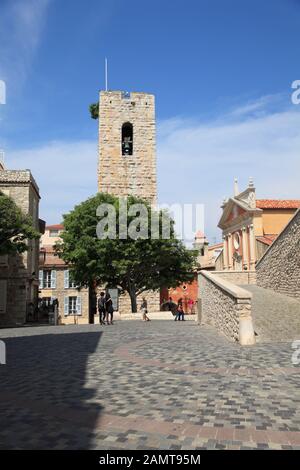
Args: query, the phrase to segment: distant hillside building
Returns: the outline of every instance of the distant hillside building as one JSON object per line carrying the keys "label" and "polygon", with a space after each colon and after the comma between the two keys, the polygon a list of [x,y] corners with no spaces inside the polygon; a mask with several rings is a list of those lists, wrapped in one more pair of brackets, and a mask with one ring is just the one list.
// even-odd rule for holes
{"label": "distant hillside building", "polygon": [[239,193],[236,180],[235,185],[234,196],[223,202],[222,208],[223,212],[218,225],[221,229],[223,233],[223,251],[217,262],[218,266],[218,270],[222,269],[227,270],[254,270],[257,262],[276,238],[292,217],[300,206],[300,200],[290,200],[256,199],[256,193],[252,179],[250,179],[248,188],[244,191]]}

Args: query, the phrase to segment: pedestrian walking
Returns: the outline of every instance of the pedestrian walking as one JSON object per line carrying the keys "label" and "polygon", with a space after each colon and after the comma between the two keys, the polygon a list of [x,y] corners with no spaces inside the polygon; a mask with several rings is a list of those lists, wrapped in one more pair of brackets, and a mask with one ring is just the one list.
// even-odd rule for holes
{"label": "pedestrian walking", "polygon": [[142,314],[142,320],[145,321],[150,321],[149,317],[147,316],[148,310],[147,305],[147,301],[145,297],[143,297],[141,306]]}
{"label": "pedestrian walking", "polygon": [[194,312],[194,303],[193,299],[190,298],[188,301],[188,308],[189,314],[193,314]]}
{"label": "pedestrian walking", "polygon": [[105,293],[103,292],[101,292],[98,301],[99,324],[104,325],[105,323],[106,312],[105,305]]}
{"label": "pedestrian walking", "polygon": [[176,314],[174,321],[180,321],[180,320],[184,321],[184,312],[182,304],[178,304]]}
{"label": "pedestrian walking", "polygon": [[111,297],[111,296],[108,292],[105,297],[105,308],[106,312],[107,324],[113,324],[113,312],[114,314],[113,303]]}

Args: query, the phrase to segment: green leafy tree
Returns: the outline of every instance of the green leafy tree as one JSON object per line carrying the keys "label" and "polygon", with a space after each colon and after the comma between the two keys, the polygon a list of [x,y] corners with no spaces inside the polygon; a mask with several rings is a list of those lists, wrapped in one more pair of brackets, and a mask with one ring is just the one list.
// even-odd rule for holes
{"label": "green leafy tree", "polygon": [[0,190],[0,255],[22,253],[28,249],[27,239],[38,239],[40,236],[39,232],[34,229],[31,218],[23,213],[11,198],[5,195]]}
{"label": "green leafy tree", "polygon": [[[162,287],[175,287],[183,282],[191,282],[194,278],[194,273],[196,262],[196,251],[188,250],[181,241],[176,238],[174,232],[174,223],[165,212],[156,213],[160,228],[168,221],[170,222],[170,238],[164,239],[160,234],[158,238],[151,238],[151,208],[144,200],[129,196],[127,200],[128,211],[134,204],[143,203],[147,210],[147,215],[135,214],[123,222],[119,217],[120,213],[120,200],[114,196],[106,193],[100,193],[75,207],[70,213],[64,216],[64,231],[62,235],[63,242],[56,247],[60,257],[72,267],[72,277],[79,286],[107,285],[111,287],[117,287],[123,292],[128,292],[131,300],[132,312],[137,312],[137,296],[147,290],[156,290]],[[100,238],[96,236],[97,225],[103,218],[96,215],[97,209],[103,203],[112,205],[116,213],[116,225],[107,224],[107,231],[111,237],[115,234],[117,238]],[[122,239],[121,235],[124,229],[131,231],[136,225],[138,234],[135,240],[129,237]],[[146,231],[138,231],[146,225]]]}
{"label": "green leafy tree", "polygon": [[92,119],[98,119],[99,117],[99,102],[98,102],[90,105],[89,108],[90,114]]}

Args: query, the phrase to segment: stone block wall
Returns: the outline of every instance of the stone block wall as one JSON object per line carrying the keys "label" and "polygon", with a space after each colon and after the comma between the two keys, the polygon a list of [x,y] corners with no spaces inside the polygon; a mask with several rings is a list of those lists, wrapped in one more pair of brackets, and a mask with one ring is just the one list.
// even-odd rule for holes
{"label": "stone block wall", "polygon": [[256,284],[256,272],[254,271],[211,271],[212,274],[220,277],[226,281],[230,282],[236,285],[243,285]]}
{"label": "stone block wall", "polygon": [[255,343],[255,339],[251,313],[251,301],[252,295],[248,292],[209,272],[201,271],[199,275],[199,296],[201,299],[201,312],[199,312],[200,322],[206,324],[213,326],[225,335],[229,339],[238,342],[243,345],[250,345]]}
{"label": "stone block wall", "polygon": [[[18,324],[23,324],[26,320],[27,309],[30,302],[36,303],[38,292],[38,274],[39,242],[38,241],[28,241],[28,250],[21,255],[13,256],[9,256],[7,266],[0,265],[0,279],[6,282],[6,312],[0,315],[0,324],[10,326]],[[3,193],[12,198],[19,208],[26,214],[30,215],[32,219],[34,228],[38,229],[39,225],[38,213],[39,203],[39,189],[34,179],[29,170],[6,170],[2,169],[0,172],[0,189]]]}
{"label": "stone block wall", "polygon": [[[157,197],[156,176],[156,146],[155,123],[155,102],[154,95],[134,92],[126,96],[120,91],[101,91],[99,104],[99,153],[98,176],[98,191],[111,193],[117,196],[133,195],[147,199],[151,202],[155,202]],[[133,125],[133,155],[122,155],[122,125],[128,122]]]}
{"label": "stone block wall", "polygon": [[[142,302],[142,298],[145,297],[147,301],[148,307],[149,312],[160,312],[160,292],[146,291],[138,296],[137,301],[137,310],[138,310],[137,314],[141,313],[140,307]],[[126,293],[119,296],[119,312],[122,317],[122,314],[127,314],[131,313],[131,303],[129,295]]]}
{"label": "stone block wall", "polygon": [[300,210],[298,210],[294,216],[272,244],[258,263],[256,267],[257,277],[257,285],[261,287],[271,289],[277,292],[291,296],[300,300]]}
{"label": "stone block wall", "polygon": [[0,269],[0,280],[5,281],[6,299],[6,307],[5,312],[1,312],[0,317],[0,326],[11,326],[23,324],[26,320],[26,313],[28,297],[29,281],[26,267],[23,262],[24,256],[22,255],[18,255],[14,256],[1,257],[6,258],[7,262],[6,264],[1,264]]}

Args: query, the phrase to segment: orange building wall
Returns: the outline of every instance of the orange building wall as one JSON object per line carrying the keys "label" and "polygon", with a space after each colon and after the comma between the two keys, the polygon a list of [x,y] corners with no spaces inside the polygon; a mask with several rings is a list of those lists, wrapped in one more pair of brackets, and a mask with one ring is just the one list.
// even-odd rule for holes
{"label": "orange building wall", "polygon": [[161,289],[161,303],[166,300],[170,297],[172,298],[173,302],[178,303],[178,301],[181,297],[183,300],[183,308],[185,313],[188,313],[188,308],[187,304],[189,299],[191,299],[195,302],[194,306],[196,309],[196,304],[198,297],[198,284],[197,275],[195,275],[195,280],[191,283],[184,283],[176,288],[166,289]]}
{"label": "orange building wall", "polygon": [[264,209],[262,214],[264,234],[277,234],[281,232],[281,231],[286,225],[294,214],[296,209],[274,209],[272,210],[268,209]]}

